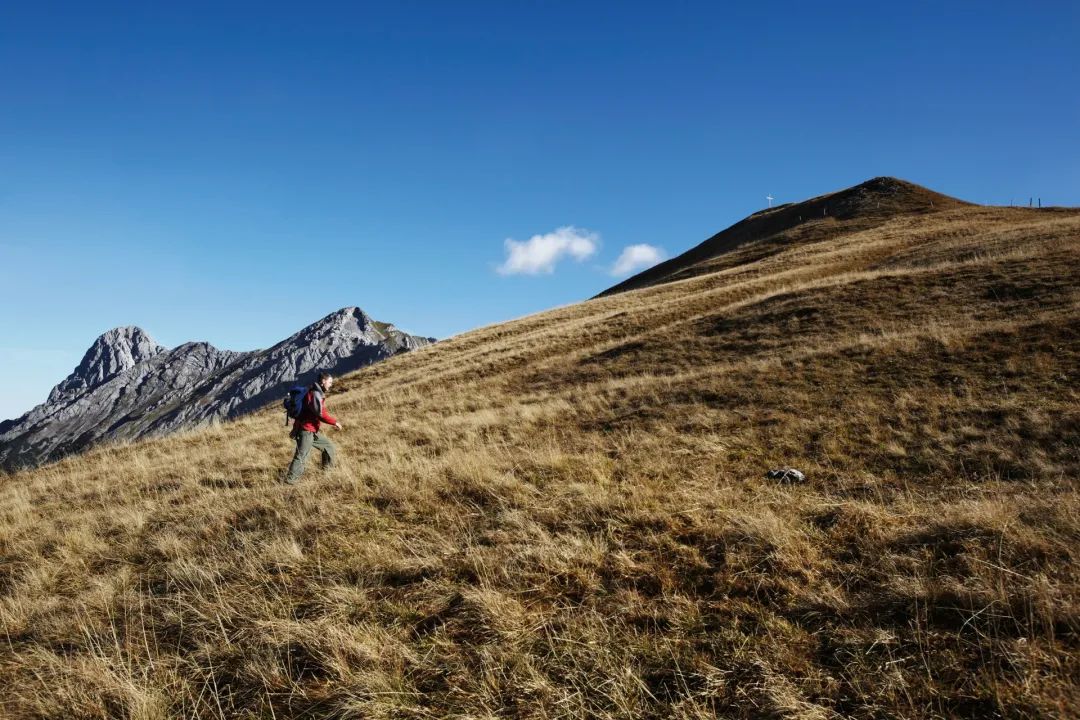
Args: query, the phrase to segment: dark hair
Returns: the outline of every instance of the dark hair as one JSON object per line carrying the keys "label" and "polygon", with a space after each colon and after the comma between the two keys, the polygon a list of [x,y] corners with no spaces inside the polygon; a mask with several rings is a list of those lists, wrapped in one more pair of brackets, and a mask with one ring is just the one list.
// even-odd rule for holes
{"label": "dark hair", "polygon": [[328,372],[320,372],[317,377],[319,383],[322,384],[328,379],[332,379],[332,375]]}

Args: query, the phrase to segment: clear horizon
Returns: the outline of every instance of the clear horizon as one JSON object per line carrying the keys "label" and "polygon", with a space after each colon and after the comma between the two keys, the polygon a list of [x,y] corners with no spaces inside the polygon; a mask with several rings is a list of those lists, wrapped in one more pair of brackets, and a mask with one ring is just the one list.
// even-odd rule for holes
{"label": "clear horizon", "polygon": [[0,9],[0,174],[0,366],[4,371],[0,419],[18,418],[75,368],[94,338],[112,327],[137,324],[166,347],[198,339],[232,351],[266,348],[341,307],[354,305],[409,332],[439,338],[588,298],[651,263],[682,252],[765,205],[797,201],[889,174],[965,200],[987,204],[1080,205],[1080,98],[1069,90],[1080,67],[1080,8],[1068,3],[964,3],[932,8],[780,3],[763,8],[629,3],[554,5],[408,3],[379,7],[237,4],[225,9],[199,2],[172,7],[46,3]]}

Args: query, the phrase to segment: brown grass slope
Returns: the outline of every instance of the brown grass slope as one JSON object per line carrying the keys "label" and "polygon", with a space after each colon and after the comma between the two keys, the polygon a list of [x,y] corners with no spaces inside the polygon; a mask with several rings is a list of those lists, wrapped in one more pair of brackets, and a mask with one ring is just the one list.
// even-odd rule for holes
{"label": "brown grass slope", "polygon": [[[347,462],[324,475],[313,468],[296,489],[275,484],[291,450],[276,409],[207,430],[97,451],[0,480],[0,715],[12,718],[697,718],[1068,717],[1080,714],[1080,455],[1077,375],[1080,368],[1080,212],[958,206],[930,214],[902,213],[862,230],[786,244],[765,255],[753,245],[727,253],[709,272],[475,331],[356,373],[330,401],[348,427],[334,436]],[[775,485],[761,473],[784,464],[807,471],[805,486]]]}
{"label": "brown grass slope", "polygon": [[853,187],[820,196],[798,203],[790,203],[757,212],[677,256],[641,272],[600,293],[600,297],[702,274],[710,269],[708,261],[750,243],[757,245],[756,258],[778,251],[790,243],[829,238],[845,233],[869,229],[893,220],[903,214],[925,214],[957,209],[971,204],[900,179],[889,177],[877,177]]}

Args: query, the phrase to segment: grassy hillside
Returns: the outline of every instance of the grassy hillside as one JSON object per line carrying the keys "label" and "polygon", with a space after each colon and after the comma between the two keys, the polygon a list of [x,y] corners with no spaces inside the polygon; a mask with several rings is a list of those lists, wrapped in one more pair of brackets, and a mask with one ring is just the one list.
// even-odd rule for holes
{"label": "grassy hillside", "polygon": [[[292,451],[278,409],[202,431],[100,450],[0,480],[0,715],[15,718],[248,718],[635,717],[1066,717],[1080,715],[1080,390],[1080,212],[960,206],[929,214],[900,214],[860,228],[824,216],[786,231],[783,242],[754,242],[708,260],[685,278],[478,330],[348,376],[328,399],[347,429],[334,435],[345,463],[324,475],[313,466],[295,489],[275,484]],[[781,465],[805,470],[806,485],[779,485],[762,474]]]}

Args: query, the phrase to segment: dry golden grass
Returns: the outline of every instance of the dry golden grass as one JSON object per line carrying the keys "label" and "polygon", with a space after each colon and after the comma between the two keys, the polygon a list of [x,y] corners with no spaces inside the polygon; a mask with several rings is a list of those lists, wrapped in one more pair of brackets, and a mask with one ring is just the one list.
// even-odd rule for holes
{"label": "dry golden grass", "polygon": [[[1066,717],[1080,715],[1080,444],[1077,378],[1080,355],[1080,212],[971,207],[895,220],[837,236],[825,220],[722,256],[677,282],[604,298],[472,332],[344,378],[329,403],[349,429],[332,435],[345,462],[323,474],[313,465],[295,489],[276,483],[292,451],[276,408],[234,423],[135,444],[98,449],[37,470],[0,478],[0,715],[15,718],[107,718],[748,717]],[[762,475],[784,464],[807,471],[807,485],[776,485]]]}

